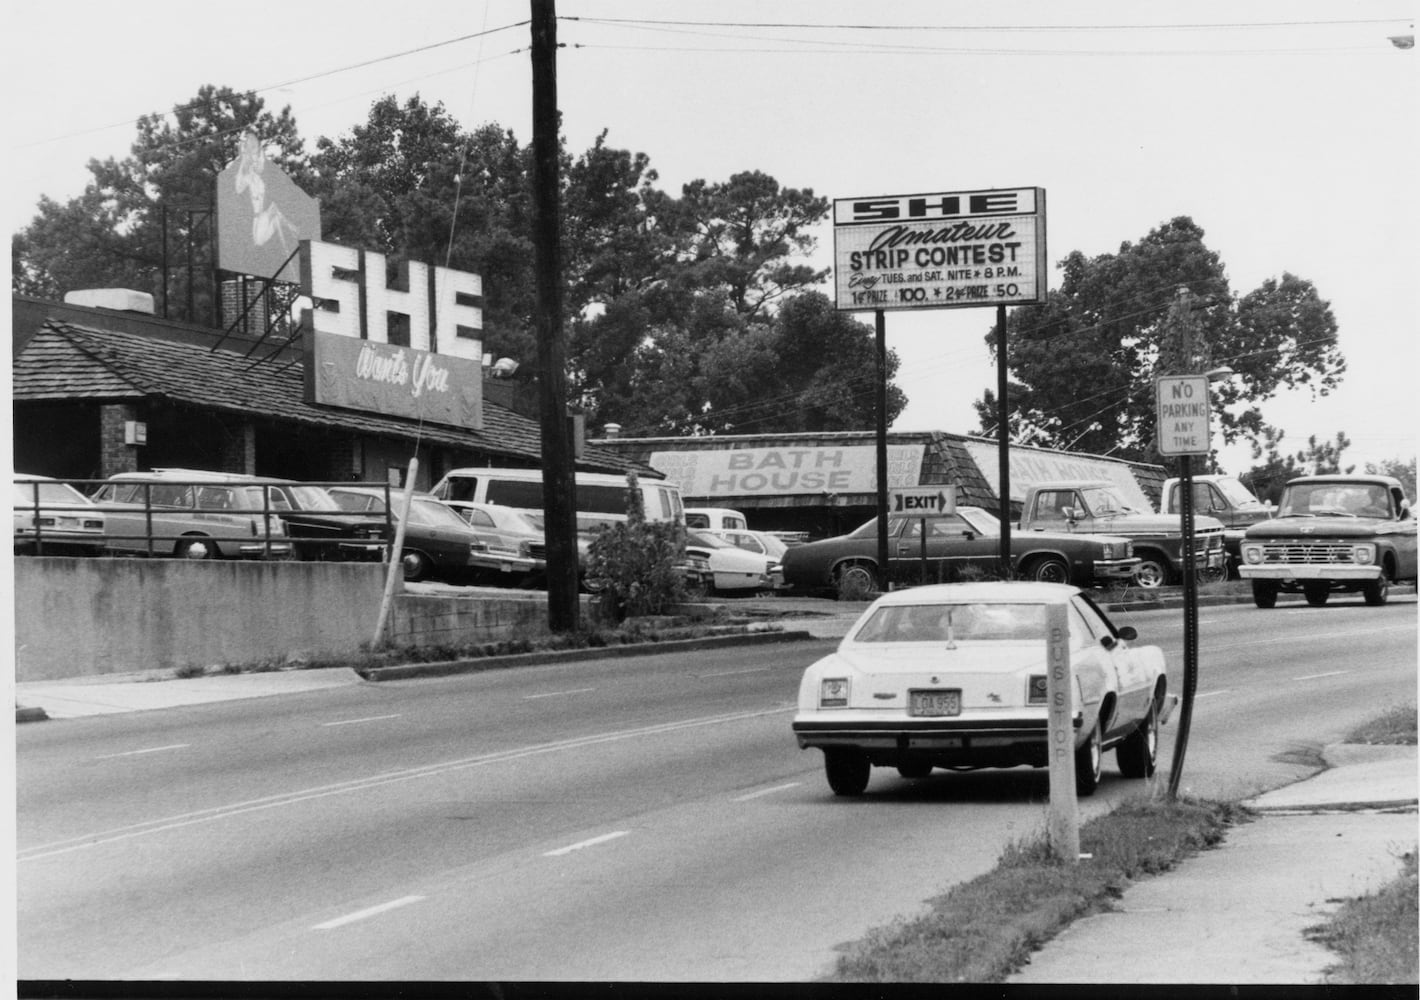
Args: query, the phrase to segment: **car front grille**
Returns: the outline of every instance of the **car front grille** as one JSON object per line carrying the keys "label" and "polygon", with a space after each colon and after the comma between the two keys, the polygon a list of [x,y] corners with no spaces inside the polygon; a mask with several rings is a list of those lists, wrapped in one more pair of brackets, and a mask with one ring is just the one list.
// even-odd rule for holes
{"label": "car front grille", "polygon": [[529,543],[527,553],[529,557],[536,559],[545,559],[546,547],[545,543]]}
{"label": "car front grille", "polygon": [[1263,563],[1308,564],[1353,564],[1353,546],[1348,543],[1332,542],[1290,541],[1266,543],[1263,548]]}

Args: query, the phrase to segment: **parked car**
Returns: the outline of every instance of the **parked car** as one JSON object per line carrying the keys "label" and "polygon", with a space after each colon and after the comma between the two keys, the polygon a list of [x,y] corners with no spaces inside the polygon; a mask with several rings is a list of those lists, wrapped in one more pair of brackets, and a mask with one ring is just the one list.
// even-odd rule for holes
{"label": "parked car", "polygon": [[70,484],[44,476],[16,473],[13,477],[14,553],[97,555],[105,549],[105,516],[90,499]]}
{"label": "parked car", "polygon": [[755,592],[773,589],[776,573],[781,573],[778,563],[761,555],[750,553],[713,534],[693,530],[687,532],[686,553],[708,560],[712,576],[711,589],[715,591],[742,591]]}
{"label": "parked car", "polygon": [[936,585],[894,592],[876,599],[851,628],[834,653],[813,663],[802,676],[792,728],[800,747],[822,749],[828,783],[837,796],[856,796],[866,789],[872,767],[894,767],[903,778],[925,778],[936,767],[963,769],[1047,766],[1046,608],[1063,605],[1067,615],[1077,794],[1092,795],[1100,779],[1102,754],[1113,747],[1121,774],[1130,778],[1148,777],[1155,769],[1160,727],[1177,701],[1166,693],[1165,658],[1157,646],[1135,645],[1135,628],[1116,628],[1086,593],[1070,585],[1015,582]]}
{"label": "parked car", "polygon": [[544,572],[546,565],[546,543],[542,522],[518,510],[500,505],[452,500],[443,502],[460,515],[479,536],[483,547],[474,553],[472,560],[474,567],[521,579]]}
{"label": "parked car", "polygon": [[785,587],[782,563],[783,557],[789,546],[783,539],[769,533],[747,529],[710,529],[701,533],[713,534],[748,552],[764,556],[770,563],[773,590],[779,590]]}
{"label": "parked car", "polygon": [[227,481],[223,474],[200,473],[189,470],[156,470],[115,474],[94,493],[94,500],[105,515],[106,550],[122,555],[147,554],[199,560],[213,558],[289,558],[293,552],[283,520],[270,509],[263,487],[255,483]]}
{"label": "parked car", "polygon": [[[891,517],[888,524],[889,572],[885,575],[878,566],[877,519],[871,519],[849,534],[789,547],[782,558],[785,581],[791,588],[813,592],[852,586],[865,592],[884,588],[888,579],[900,582],[954,582],[968,571],[999,572],[1000,524],[992,514],[978,507],[960,506],[955,513],[928,517]],[[1012,570],[1029,580],[1085,586],[1131,579],[1138,564],[1129,539],[1118,536],[1031,531],[1011,533]],[[924,524],[926,534],[925,559],[923,541]]]}
{"label": "parked car", "polygon": [[[435,577],[448,581],[461,581],[471,575],[473,554],[483,545],[477,533],[459,514],[431,495],[417,492],[411,496],[408,522],[405,527],[401,559],[404,580],[415,582]],[[345,510],[384,514],[386,510],[386,491],[376,487],[334,486],[327,490],[338,505]],[[392,516],[398,520],[401,513],[403,489],[391,492]]]}
{"label": "parked car", "polygon": [[267,492],[269,504],[285,524],[288,537],[292,539],[294,557],[299,560],[322,561],[380,561],[386,549],[386,538],[392,535],[392,527],[384,516],[355,517],[344,511],[322,486],[290,481],[252,477],[250,481],[263,485]]}

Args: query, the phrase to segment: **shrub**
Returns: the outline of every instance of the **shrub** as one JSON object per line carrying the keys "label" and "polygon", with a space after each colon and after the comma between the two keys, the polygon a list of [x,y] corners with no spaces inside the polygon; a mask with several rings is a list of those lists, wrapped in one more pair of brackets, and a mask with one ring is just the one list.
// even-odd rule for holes
{"label": "shrub", "polygon": [[684,554],[685,538],[682,526],[674,522],[646,522],[636,473],[628,473],[627,520],[602,529],[589,545],[587,575],[589,584],[603,592],[603,612],[612,619],[659,614],[671,605],[686,600],[683,577],[676,567]]}

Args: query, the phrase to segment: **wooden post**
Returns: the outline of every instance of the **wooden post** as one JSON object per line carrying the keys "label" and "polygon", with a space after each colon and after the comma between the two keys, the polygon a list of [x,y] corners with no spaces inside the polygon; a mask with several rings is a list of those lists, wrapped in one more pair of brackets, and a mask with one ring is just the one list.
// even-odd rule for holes
{"label": "wooden post", "polygon": [[575,480],[566,409],[565,348],[562,327],[563,314],[560,229],[558,119],[556,76],[556,17],[554,0],[531,0],[534,183],[534,236],[536,267],[536,300],[535,323],[539,361],[541,452],[543,472],[549,627],[554,633],[574,630],[578,623],[578,573],[575,512]]}
{"label": "wooden post", "polygon": [[1057,603],[1046,605],[1047,727],[1050,802],[1048,823],[1051,846],[1057,857],[1068,864],[1077,863],[1079,856],[1079,823],[1075,767],[1073,711],[1073,682],[1070,659],[1069,629],[1066,605]]}

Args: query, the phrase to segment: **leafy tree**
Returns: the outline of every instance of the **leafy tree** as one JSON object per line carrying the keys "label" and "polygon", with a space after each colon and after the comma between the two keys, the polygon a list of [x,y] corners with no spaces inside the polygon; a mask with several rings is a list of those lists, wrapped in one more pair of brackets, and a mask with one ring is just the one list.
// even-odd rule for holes
{"label": "leafy tree", "polygon": [[[1231,293],[1220,258],[1203,243],[1204,232],[1187,217],[1177,217],[1134,244],[1125,242],[1117,253],[1088,258],[1076,250],[1063,260],[1061,288],[1051,291],[1044,302],[1014,310],[1007,322],[1010,418],[1015,425],[1031,425],[1040,443],[1058,448],[1106,453],[1134,460],[1155,461],[1153,443],[1155,408],[1153,376],[1171,369],[1201,371],[1213,366],[1230,366],[1237,376],[1213,386],[1224,441],[1243,437],[1256,443],[1262,436],[1263,422],[1259,404],[1284,390],[1305,386],[1322,396],[1335,387],[1346,370],[1331,309],[1306,280],[1287,273],[1238,298]],[[996,418],[996,395],[988,390],[976,405],[983,429],[992,429]],[[1176,340],[1181,323],[1193,332],[1192,350],[1184,357]],[[1177,312],[1179,288],[1187,288],[1193,298],[1185,317]],[[994,332],[986,338],[994,353]]]}
{"label": "leafy tree", "polygon": [[1253,440],[1251,457],[1264,459],[1239,477],[1260,500],[1279,502],[1286,483],[1289,479],[1303,475],[1354,472],[1355,465],[1341,466],[1341,454],[1352,444],[1343,431],[1338,432],[1333,442],[1320,441],[1314,434],[1308,438],[1307,447],[1288,455],[1282,455],[1280,448],[1286,433],[1265,423],[1260,430],[1261,441]]}
{"label": "leafy tree", "polygon": [[1407,462],[1397,458],[1386,460],[1378,464],[1374,463],[1367,463],[1365,469],[1368,474],[1383,475],[1390,476],[1400,481],[1407,497],[1414,501],[1416,497],[1417,478],[1416,473],[1416,458],[1413,457]]}
{"label": "leafy tree", "polygon": [[775,179],[756,170],[733,175],[728,182],[711,184],[701,178],[684,186],[679,201],[661,200],[680,265],[672,279],[686,289],[721,289],[738,316],[763,317],[775,301],[792,291],[817,285],[828,275],[828,269],[816,270],[793,259],[810,253],[816,245],[811,228],[828,214],[828,199],[815,197],[811,189],[782,188]]}
{"label": "leafy tree", "polygon": [[[12,240],[12,289],[17,292],[57,297],[68,289],[125,286],[152,293],[168,316],[204,321],[214,314],[208,271],[213,220],[210,213],[216,174],[236,157],[243,132],[254,130],[271,160],[299,181],[306,177],[305,153],[289,108],[273,115],[255,93],[204,85],[193,100],[174,107],[171,114],[146,115],[137,121],[137,136],[127,158],[89,161],[90,180],[82,194],[64,204],[42,197],[35,220]],[[168,303],[162,303],[165,231],[168,245]],[[189,242],[195,254],[190,288],[186,261]],[[189,295],[193,303],[192,315],[186,314]]]}

